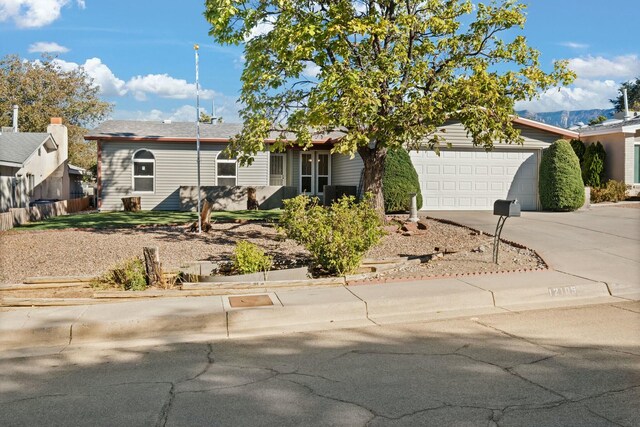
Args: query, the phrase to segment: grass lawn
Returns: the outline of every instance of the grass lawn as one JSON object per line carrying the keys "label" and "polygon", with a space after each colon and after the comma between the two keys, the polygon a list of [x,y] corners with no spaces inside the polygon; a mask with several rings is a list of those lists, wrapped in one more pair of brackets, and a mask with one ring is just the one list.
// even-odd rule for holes
{"label": "grass lawn", "polygon": [[[15,228],[15,230],[57,230],[71,228],[123,228],[147,225],[186,224],[197,221],[197,212],[151,211],[141,211],[139,212],[109,212],[77,214],[53,217],[43,221],[26,224]],[[211,221],[226,222],[241,220],[252,220],[273,221],[278,220],[281,214],[281,210],[236,211],[212,211],[211,216]]]}

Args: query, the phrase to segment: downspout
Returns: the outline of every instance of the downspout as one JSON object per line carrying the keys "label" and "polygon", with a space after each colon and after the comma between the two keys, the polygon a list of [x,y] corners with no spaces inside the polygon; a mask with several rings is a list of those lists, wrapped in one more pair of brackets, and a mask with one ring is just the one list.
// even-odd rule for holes
{"label": "downspout", "polygon": [[13,122],[12,124],[13,132],[16,133],[18,132],[18,118],[19,106],[17,105],[13,105]]}

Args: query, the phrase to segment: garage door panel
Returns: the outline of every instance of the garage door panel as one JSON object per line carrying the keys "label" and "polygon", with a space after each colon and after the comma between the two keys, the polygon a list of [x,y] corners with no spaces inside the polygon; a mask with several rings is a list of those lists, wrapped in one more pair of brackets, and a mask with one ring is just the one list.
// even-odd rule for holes
{"label": "garage door panel", "polygon": [[491,210],[496,199],[517,198],[520,202],[523,210],[535,210],[537,206],[537,159],[535,151],[496,151],[488,153],[482,150],[451,150],[442,152],[440,158],[433,152],[412,152],[411,157],[418,173],[423,197],[423,209],[432,210],[462,209]]}

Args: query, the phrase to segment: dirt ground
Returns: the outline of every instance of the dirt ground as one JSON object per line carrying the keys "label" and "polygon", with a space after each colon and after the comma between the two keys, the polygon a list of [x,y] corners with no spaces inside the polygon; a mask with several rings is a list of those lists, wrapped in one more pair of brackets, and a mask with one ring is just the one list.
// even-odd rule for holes
{"label": "dirt ground", "polygon": [[[0,284],[22,283],[28,277],[49,276],[99,275],[122,260],[141,255],[144,246],[158,246],[163,268],[178,267],[189,261],[206,260],[230,261],[236,241],[247,240],[264,248],[275,260],[276,264],[306,264],[308,253],[294,242],[280,237],[272,224],[248,223],[215,223],[212,231],[201,235],[185,232],[184,227],[166,226],[127,229],[93,230],[27,231],[12,230],[0,233]],[[386,273],[385,277],[420,276],[438,276],[465,273],[530,269],[544,266],[543,261],[531,250],[518,248],[505,244],[500,244],[500,265],[492,263],[492,237],[475,233],[468,229],[427,219],[428,229],[409,236],[391,232],[383,238],[382,242],[368,253],[366,257],[379,258],[402,256],[422,256],[445,251],[443,256],[400,272]],[[41,297],[57,297],[90,296],[91,290],[73,288],[39,292]],[[30,291],[14,291],[11,297],[25,297],[34,296]]]}

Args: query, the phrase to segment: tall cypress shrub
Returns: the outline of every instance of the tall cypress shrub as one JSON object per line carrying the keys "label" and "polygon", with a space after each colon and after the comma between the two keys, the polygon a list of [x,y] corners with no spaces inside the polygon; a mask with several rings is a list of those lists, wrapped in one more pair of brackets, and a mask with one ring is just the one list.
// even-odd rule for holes
{"label": "tall cypress shrub", "polygon": [[572,139],[570,142],[571,146],[579,160],[580,167],[582,168],[584,161],[584,156],[586,149],[585,143],[578,139]]}
{"label": "tall cypress shrub", "polygon": [[582,177],[585,185],[598,188],[605,184],[605,170],[604,166],[606,157],[606,153],[602,144],[598,141],[586,147],[583,164],[582,165]]}
{"label": "tall cypress shrub", "polygon": [[543,209],[555,211],[572,211],[581,207],[584,203],[584,187],[578,159],[569,142],[565,140],[558,140],[544,150],[541,160],[539,178],[539,194]]}
{"label": "tall cypress shrub", "polygon": [[422,205],[422,198],[418,175],[407,151],[402,148],[393,150],[389,150],[385,162],[385,168],[383,178],[383,192],[385,212],[392,212],[409,211],[411,202],[409,193],[417,193],[417,206],[419,210]]}

